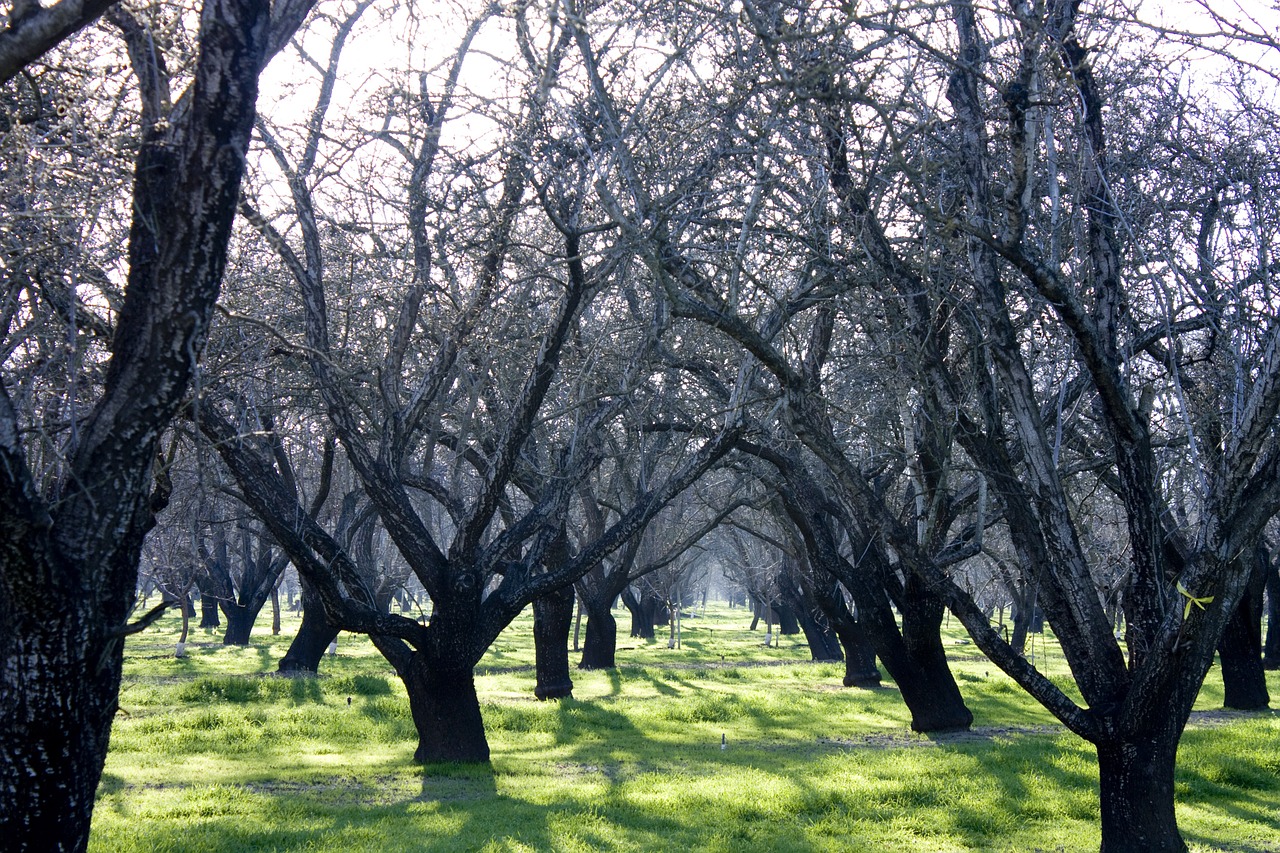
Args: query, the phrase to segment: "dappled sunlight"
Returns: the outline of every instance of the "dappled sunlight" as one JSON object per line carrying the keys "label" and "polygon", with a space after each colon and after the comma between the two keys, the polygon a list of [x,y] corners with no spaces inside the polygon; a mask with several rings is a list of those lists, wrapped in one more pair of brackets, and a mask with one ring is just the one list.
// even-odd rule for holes
{"label": "dappled sunlight", "polygon": [[[926,736],[910,732],[910,716],[891,681],[874,690],[840,687],[843,665],[767,657],[739,612],[716,607],[705,616],[726,656],[653,647],[620,653],[617,670],[573,671],[574,698],[535,701],[531,666],[492,666],[475,679],[493,757],[490,766],[415,765],[416,736],[403,686],[362,638],[343,638],[337,657],[325,656],[319,676],[283,678],[270,674],[287,638],[255,633],[256,651],[210,646],[182,660],[157,656],[171,641],[171,623],[134,639],[94,825],[93,851],[213,850],[618,850],[823,851],[1080,849],[1098,844],[1097,765],[1091,746],[1071,735],[993,666],[956,641],[953,668],[976,722],[969,733]],[[1192,718],[1179,758],[1178,818],[1193,848],[1230,837],[1261,851],[1279,847],[1280,713],[1223,714]],[[533,659],[527,614],[499,640],[506,660]],[[1042,657],[1052,678],[1063,678],[1065,666],[1051,654]],[[1210,685],[1209,709],[1221,707]]]}

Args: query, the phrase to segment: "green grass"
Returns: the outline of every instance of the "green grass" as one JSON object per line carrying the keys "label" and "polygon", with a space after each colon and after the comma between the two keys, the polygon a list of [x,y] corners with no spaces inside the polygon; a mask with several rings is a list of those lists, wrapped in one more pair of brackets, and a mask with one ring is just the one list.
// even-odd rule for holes
{"label": "green grass", "polygon": [[[362,638],[343,635],[338,656],[325,658],[319,679],[286,679],[269,676],[297,624],[287,619],[281,638],[258,631],[250,648],[223,648],[216,637],[193,632],[186,659],[172,658],[177,619],[130,639],[121,704],[95,815],[91,851],[489,851],[700,850],[712,851],[1095,850],[1099,842],[1096,764],[1091,747],[1053,726],[1053,719],[955,633],[948,633],[954,669],[976,719],[972,735],[931,739],[910,734],[907,714],[891,684],[875,691],[841,689],[842,664],[811,664],[801,637],[782,637],[780,648],[762,648],[743,611],[713,607],[705,617],[685,620],[683,649],[636,641],[621,635],[617,671],[574,673],[574,700],[535,702],[530,619],[518,620],[479,666],[477,682],[493,756],[491,769],[415,765],[411,758],[416,739],[402,687],[383,659]],[[1268,713],[1194,719],[1179,753],[1179,823],[1194,850],[1280,851],[1280,714]],[[1052,638],[1037,638],[1037,662],[1058,680],[1067,677]],[[1222,687],[1213,670],[1197,707],[1220,708]],[[1280,679],[1271,673],[1270,689],[1280,700]]]}

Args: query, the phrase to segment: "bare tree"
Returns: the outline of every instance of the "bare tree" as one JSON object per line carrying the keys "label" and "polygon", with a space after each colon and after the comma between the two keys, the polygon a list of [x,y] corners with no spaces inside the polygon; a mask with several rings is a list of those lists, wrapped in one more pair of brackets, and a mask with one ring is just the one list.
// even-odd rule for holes
{"label": "bare tree", "polygon": [[[153,472],[162,435],[187,391],[218,291],[255,110],[258,77],[273,48],[287,40],[310,5],[281,3],[273,16],[268,3],[212,0],[203,6],[200,39],[189,88],[171,106],[166,81],[155,66],[140,65],[142,129],[133,190],[126,293],[111,335],[110,357],[98,397],[85,407],[57,469],[31,467],[32,439],[9,392],[8,362],[0,394],[0,514],[4,517],[0,567],[0,831],[13,849],[84,849],[116,704],[125,636],[148,622],[129,624],[142,539],[168,495],[163,477],[153,486]],[[9,77],[53,42],[29,36],[29,28],[62,12],[62,4],[47,9],[24,3],[3,31],[6,47],[17,44],[19,56],[2,72]]]}

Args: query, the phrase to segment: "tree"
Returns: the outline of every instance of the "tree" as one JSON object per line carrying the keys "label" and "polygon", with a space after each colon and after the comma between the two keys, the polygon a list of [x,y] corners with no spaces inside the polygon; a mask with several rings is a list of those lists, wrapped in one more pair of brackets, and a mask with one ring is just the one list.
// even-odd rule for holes
{"label": "tree", "polygon": [[[657,512],[727,452],[737,431],[732,415],[707,428],[711,438],[680,442],[666,475],[622,508],[601,536],[582,540],[567,560],[553,560],[577,486],[603,459],[602,444],[649,367],[648,353],[666,329],[659,310],[623,338],[629,369],[600,377],[576,346],[595,313],[607,310],[624,257],[584,203],[589,171],[583,143],[557,128],[551,112],[569,31],[549,20],[544,47],[533,49],[527,7],[514,10],[520,53],[518,100],[493,109],[494,132],[508,135],[498,158],[475,161],[445,146],[471,39],[503,9],[490,7],[468,26],[460,49],[438,78],[424,72],[392,101],[412,107],[385,115],[383,129],[353,145],[336,144],[326,121],[344,45],[365,6],[331,23],[329,61],[320,66],[319,94],[301,139],[291,140],[264,124],[258,129],[271,163],[288,181],[286,228],[276,228],[273,215],[248,202],[243,210],[297,289],[304,319],[302,352],[339,444],[382,527],[433,602],[427,625],[380,609],[345,546],[303,511],[297,489],[263,433],[247,433],[212,399],[200,420],[251,507],[321,597],[329,617],[344,629],[367,633],[405,683],[418,736],[417,761],[485,762],[490,757],[472,672],[498,634],[530,603],[572,582],[639,532]],[[342,169],[320,165],[366,143],[395,156],[376,165],[400,183],[373,204],[363,184],[341,194]],[[402,248],[358,262],[350,240],[360,233]],[[398,300],[387,300],[386,280],[402,282]],[[373,229],[385,216],[397,223],[396,233]]]}
{"label": "tree", "polygon": [[[782,421],[831,480],[825,499],[794,483],[793,516],[818,560],[839,568],[840,547],[824,517],[835,517],[853,541],[920,595],[925,613],[945,602],[988,656],[1073,730],[1098,748],[1104,849],[1186,849],[1174,822],[1173,777],[1177,742],[1227,621],[1244,592],[1253,561],[1243,560],[1280,504],[1280,456],[1274,420],[1280,404],[1280,332],[1271,280],[1272,167],[1256,160],[1269,134],[1245,118],[1271,115],[1243,97],[1236,112],[1191,101],[1161,79],[1161,36],[1126,20],[1114,42],[1128,46],[1103,75],[1092,68],[1080,5],[1070,2],[983,10],[959,0],[944,10],[904,5],[834,10],[797,3],[744,3],[741,20],[705,23],[733,45],[732,61],[765,69],[724,96],[700,89],[700,106],[664,105],[665,113],[696,112],[703,160],[687,162],[685,183],[648,172],[634,128],[654,117],[620,101],[601,73],[590,79],[616,144],[611,182],[597,181],[603,204],[637,244],[678,317],[697,320],[748,350],[777,383]],[[953,569],[982,553],[985,530],[999,526],[1063,646],[1087,707],[1079,706],[1000,638]],[[1102,489],[1116,510],[1125,553],[1123,649],[1100,592],[1109,572],[1086,547],[1089,505],[1077,496]],[[875,348],[891,364],[901,432],[895,435],[860,430],[870,393],[847,382],[847,365]],[[1167,161],[1171,153],[1204,152],[1192,160],[1214,178],[1203,183]],[[583,14],[577,39],[590,68],[603,68]],[[788,193],[764,179],[763,162],[793,177]],[[780,265],[777,247],[789,239],[801,261]],[[867,444],[878,439],[892,461],[877,466]],[[884,474],[898,471],[907,487],[886,491]],[[746,149],[759,157],[749,172],[734,155]],[[700,150],[690,132],[681,150]]]}
{"label": "tree", "polygon": [[[167,498],[165,478],[152,482],[162,435],[185,396],[218,292],[255,109],[258,77],[269,55],[289,38],[310,5],[282,3],[273,16],[266,2],[211,0],[203,6],[199,46],[188,90],[170,107],[166,82],[155,65],[141,67],[142,134],[136,163],[126,289],[111,338],[110,355],[97,399],[78,415],[77,426],[60,450],[66,463],[55,470],[31,467],[31,436],[10,392],[9,363],[0,391],[0,615],[0,830],[15,849],[84,849],[117,701],[124,637],[147,622],[129,624],[142,539]],[[2,35],[27,51],[1,73],[9,77],[48,46],[46,40],[28,41],[22,22],[11,20]],[[63,9],[28,4],[34,24]]]}

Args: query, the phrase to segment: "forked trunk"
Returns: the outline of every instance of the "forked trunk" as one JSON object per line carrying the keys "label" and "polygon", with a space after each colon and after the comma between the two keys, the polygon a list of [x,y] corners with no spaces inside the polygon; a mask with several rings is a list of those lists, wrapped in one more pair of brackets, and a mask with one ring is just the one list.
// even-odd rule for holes
{"label": "forked trunk", "polygon": [[1174,772],[1178,735],[1170,737],[1166,731],[1147,731],[1128,741],[1098,747],[1102,841],[1101,853],[1182,853],[1187,849],[1176,824],[1174,806]]}
{"label": "forked trunk", "polygon": [[455,669],[432,664],[422,653],[416,653],[403,676],[419,741],[414,757],[418,763],[454,762],[461,763],[488,763],[490,755],[471,668]]}
{"label": "forked trunk", "polygon": [[609,608],[588,609],[585,636],[582,657],[578,667],[585,670],[598,669],[611,669],[615,667],[616,639],[617,630],[616,621]]}
{"label": "forked trunk", "polygon": [[540,700],[555,699],[571,696],[573,686],[570,674],[568,651],[568,636],[572,624],[575,598],[573,586],[549,593],[533,602],[536,675],[535,697]]}

